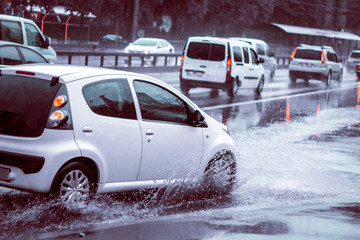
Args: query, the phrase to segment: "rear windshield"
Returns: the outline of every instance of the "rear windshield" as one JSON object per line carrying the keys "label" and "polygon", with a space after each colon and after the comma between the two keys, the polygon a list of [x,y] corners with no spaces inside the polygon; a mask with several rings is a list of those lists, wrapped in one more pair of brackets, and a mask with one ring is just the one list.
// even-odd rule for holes
{"label": "rear windshield", "polygon": [[360,52],[353,52],[351,55],[352,58],[360,58]]}
{"label": "rear windshield", "polygon": [[298,49],[295,54],[294,58],[308,59],[313,60],[321,60],[321,52],[320,50],[302,49]]}
{"label": "rear windshield", "polygon": [[194,59],[204,60],[217,61],[223,61],[225,58],[225,45],[220,44],[216,44],[199,42],[191,42],[189,45],[187,52],[187,57]]}
{"label": "rear windshield", "polygon": [[37,137],[41,135],[45,127],[53,101],[57,92],[61,86],[61,83],[50,88],[50,82],[46,80],[23,76],[5,75],[0,77],[0,134],[25,137]]}

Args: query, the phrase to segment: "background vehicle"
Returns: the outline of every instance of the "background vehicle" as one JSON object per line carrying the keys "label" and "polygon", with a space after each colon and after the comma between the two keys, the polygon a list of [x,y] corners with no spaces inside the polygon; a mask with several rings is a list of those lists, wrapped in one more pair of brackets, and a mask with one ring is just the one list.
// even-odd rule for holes
{"label": "background vehicle", "polygon": [[359,62],[360,64],[360,50],[353,50],[350,54],[347,60],[346,66],[348,71],[350,72],[351,71],[355,71],[356,66]]}
{"label": "background vehicle", "polygon": [[34,63],[49,63],[46,58],[44,58],[41,54],[34,50],[30,48],[23,45],[8,42],[4,41],[0,41],[0,67],[9,65],[29,64]]}
{"label": "background vehicle", "polygon": [[25,45],[37,51],[41,54],[50,62],[55,63],[57,57],[56,53],[50,45],[50,38],[43,36],[40,30],[34,22],[28,19],[0,14],[0,25],[1,29],[0,40],[12,42]]}
{"label": "background vehicle", "polygon": [[[175,49],[174,48],[167,40],[158,38],[140,38],[131,43],[126,47],[125,47],[124,51],[130,53],[135,53],[154,54],[168,54],[175,53]],[[153,57],[151,56],[146,56],[144,60],[147,61],[153,61]]]}
{"label": "background vehicle", "polygon": [[290,80],[292,83],[296,83],[297,78],[303,78],[306,82],[310,79],[314,79],[324,81],[327,87],[330,85],[332,79],[336,79],[340,83],[342,82],[343,72],[341,61],[337,57],[335,51],[331,47],[325,46],[299,45],[293,52],[291,56],[291,62],[289,66],[289,70]]}
{"label": "background vehicle", "polygon": [[255,89],[256,94],[261,94],[264,84],[264,70],[263,66],[258,64],[265,61],[261,58],[259,59],[255,50],[250,44],[243,42],[224,38],[202,37],[190,37],[185,47],[180,68],[180,87],[183,93],[187,93],[192,88],[201,87],[226,90],[230,97],[235,97],[239,87]]}
{"label": "background vehicle", "polygon": [[183,95],[170,86],[158,80],[139,74],[100,68],[77,67],[46,64],[41,65],[24,65],[2,69],[0,79],[0,186],[42,193],[52,193],[60,197],[63,202],[83,201],[95,192],[101,193],[133,190],[161,186],[173,179],[179,180],[187,177],[212,178],[216,177],[214,170],[219,163],[221,166],[217,183],[221,181],[221,189],[229,190],[235,179],[237,151],[232,139],[228,134],[226,126],[214,120]]}
{"label": "background vehicle", "polygon": [[113,34],[107,34],[103,36],[101,41],[105,44],[110,43],[122,43],[124,41],[122,36]]}
{"label": "background vehicle", "polygon": [[261,64],[263,65],[266,75],[267,76],[269,76],[270,81],[273,80],[275,74],[276,66],[275,53],[271,52],[269,47],[265,41],[258,39],[248,38],[244,38],[233,37],[229,38],[232,39],[246,42],[252,45],[255,49],[259,57],[263,58],[265,62]]}

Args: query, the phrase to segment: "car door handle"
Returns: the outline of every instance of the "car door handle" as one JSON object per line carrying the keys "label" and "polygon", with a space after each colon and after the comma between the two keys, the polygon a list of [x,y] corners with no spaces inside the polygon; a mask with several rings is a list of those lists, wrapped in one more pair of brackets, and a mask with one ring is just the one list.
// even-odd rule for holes
{"label": "car door handle", "polygon": [[202,68],[207,68],[207,66],[203,65],[198,66]]}
{"label": "car door handle", "polygon": [[147,136],[153,136],[154,134],[153,130],[151,129],[147,129],[145,133]]}
{"label": "car door handle", "polygon": [[236,63],[237,66],[243,66],[245,64],[241,63]]}
{"label": "car door handle", "polygon": [[92,127],[88,126],[83,126],[82,131],[85,133],[91,133],[93,131]]}

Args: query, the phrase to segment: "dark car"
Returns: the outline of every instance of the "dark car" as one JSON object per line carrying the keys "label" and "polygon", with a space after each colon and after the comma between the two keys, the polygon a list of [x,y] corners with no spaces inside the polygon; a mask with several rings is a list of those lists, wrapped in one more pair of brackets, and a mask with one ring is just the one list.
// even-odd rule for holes
{"label": "dark car", "polygon": [[49,61],[42,55],[38,52],[30,48],[20,44],[12,43],[4,41],[0,41],[0,66],[2,67],[6,66],[23,64],[40,63],[49,63]]}
{"label": "dark car", "polygon": [[108,34],[102,37],[102,43],[106,44],[107,43],[122,43],[124,41],[122,36],[118,35],[110,34]]}

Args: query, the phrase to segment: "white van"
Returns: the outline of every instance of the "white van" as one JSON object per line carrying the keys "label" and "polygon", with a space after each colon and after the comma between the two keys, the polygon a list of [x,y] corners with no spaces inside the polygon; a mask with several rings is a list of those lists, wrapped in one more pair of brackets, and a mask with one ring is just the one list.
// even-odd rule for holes
{"label": "white van", "polygon": [[261,63],[265,61],[258,57],[256,52],[252,46],[247,43],[226,38],[204,37],[190,37],[186,43],[182,57],[182,62],[180,68],[180,87],[183,93],[187,94],[191,88],[201,87],[226,90],[230,97],[235,97],[239,87],[244,88],[250,88],[255,90],[256,94],[260,95],[263,89],[264,83],[264,69]]}
{"label": "white van", "polygon": [[54,63],[57,58],[56,52],[54,50],[50,45],[50,38],[43,35],[37,25],[31,20],[19,17],[4,15],[0,14],[0,40],[5,41],[13,42],[25,45],[37,51],[43,55],[48,61]]}
{"label": "white van", "polygon": [[264,60],[263,66],[267,77],[268,75],[271,82],[274,78],[276,67],[275,53],[271,52],[269,47],[265,41],[258,39],[250,38],[246,38],[232,37],[229,39],[243,41],[248,43],[252,45],[255,49],[259,57],[263,58]]}

